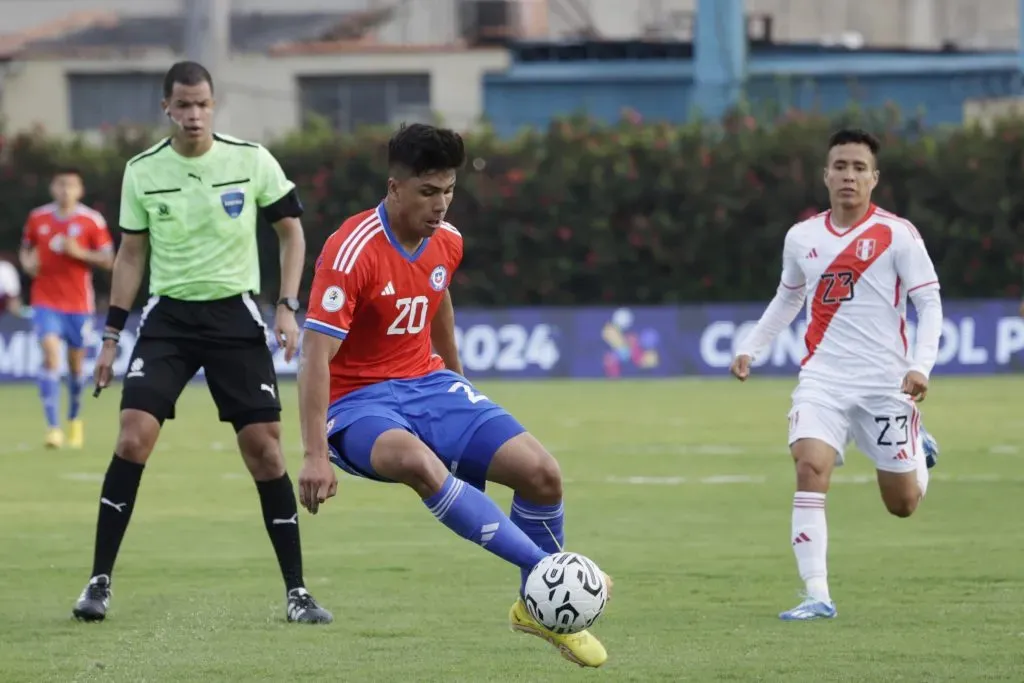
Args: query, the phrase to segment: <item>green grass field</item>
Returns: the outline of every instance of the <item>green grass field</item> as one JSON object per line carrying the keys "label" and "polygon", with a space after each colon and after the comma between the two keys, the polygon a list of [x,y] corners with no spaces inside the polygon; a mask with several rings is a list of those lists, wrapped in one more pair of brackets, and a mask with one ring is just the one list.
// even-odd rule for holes
{"label": "green grass field", "polygon": [[[573,681],[1024,681],[1024,459],[1024,376],[995,379],[935,379],[924,421],[944,447],[927,499],[913,519],[899,520],[884,512],[867,459],[852,451],[829,496],[831,583],[841,616],[833,622],[782,624],[775,615],[796,603],[799,586],[788,538],[793,478],[784,442],[791,381],[758,380],[742,385],[725,381],[481,383],[482,388],[523,420],[559,458],[565,473],[568,547],[591,556],[616,579],[616,595],[595,629],[611,654],[602,670],[579,670],[540,640],[509,632],[506,620],[518,573],[440,526],[408,490],[342,477],[338,496],[316,517],[302,515],[307,583],[337,618],[329,627],[300,627],[284,623],[282,587],[253,486],[235,449],[231,427],[219,424],[204,386],[189,388],[151,461],[115,575],[111,614],[103,625],[83,625],[70,620],[70,609],[89,573],[99,486],[115,437],[117,391],[86,401],[88,449],[78,452],[41,450],[41,411],[31,386],[0,389],[0,520],[3,597],[0,618],[0,681],[21,681]],[[288,459],[294,478],[301,463],[293,386],[287,385],[285,434]],[[509,491],[492,492],[506,505]]]}

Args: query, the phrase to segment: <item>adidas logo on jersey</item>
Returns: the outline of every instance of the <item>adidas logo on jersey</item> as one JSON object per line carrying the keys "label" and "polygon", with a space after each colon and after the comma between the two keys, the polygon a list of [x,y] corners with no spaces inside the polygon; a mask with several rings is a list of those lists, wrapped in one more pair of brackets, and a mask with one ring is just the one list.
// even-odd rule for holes
{"label": "adidas logo on jersey", "polygon": [[818,257],[817,253],[816,248],[812,248],[807,254],[805,258],[808,259],[813,259]]}
{"label": "adidas logo on jersey", "polygon": [[389,281],[384,289],[381,293],[381,296],[388,296],[395,295],[396,293],[393,283]]}

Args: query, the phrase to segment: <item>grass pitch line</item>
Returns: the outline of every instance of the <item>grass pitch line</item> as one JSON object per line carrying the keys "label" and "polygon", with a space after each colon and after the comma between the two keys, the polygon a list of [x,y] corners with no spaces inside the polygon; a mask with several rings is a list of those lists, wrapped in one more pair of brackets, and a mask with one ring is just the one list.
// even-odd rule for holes
{"label": "grass pitch line", "polygon": [[[599,483],[618,485],[652,485],[663,486],[686,485],[723,485],[732,484],[755,485],[771,483],[768,477],[757,475],[716,475],[701,477],[665,476],[610,476],[597,482],[590,480],[575,480],[575,483]],[[941,473],[934,473],[931,478],[937,481],[949,483],[1024,483],[1024,477],[1011,477],[995,474],[948,475]],[[831,480],[831,484],[872,484],[876,482],[875,474],[864,475],[834,475]],[[564,483],[574,483],[572,479],[566,479]],[[791,477],[785,480],[791,481]]]}

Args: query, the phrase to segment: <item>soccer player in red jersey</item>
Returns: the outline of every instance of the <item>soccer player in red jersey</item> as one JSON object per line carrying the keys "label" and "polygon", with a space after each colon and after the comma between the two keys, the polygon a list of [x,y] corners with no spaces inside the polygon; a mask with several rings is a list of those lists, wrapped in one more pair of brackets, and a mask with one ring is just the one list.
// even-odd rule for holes
{"label": "soccer player in red jersey", "polygon": [[[840,130],[830,140],[824,179],[830,195],[831,209],[792,226],[785,238],[781,278],[775,297],[738,352],[730,370],[740,381],[748,378],[752,363],[766,353],[774,337],[790,324],[807,300],[808,321],[806,349],[789,417],[789,442],[798,481],[792,509],[792,546],[807,596],[798,606],[779,615],[782,620],[793,621],[834,618],[838,614],[829,592],[826,560],[828,537],[824,503],[834,467],[844,464],[844,449],[851,440],[873,461],[883,502],[894,516],[910,517],[927,491],[929,469],[935,465],[939,447],[923,427],[916,403],[927,396],[929,375],[937,358],[943,318],[938,277],[919,232],[911,223],[874,205],[870,198],[880,176],[877,166],[878,140],[862,130]],[[908,342],[906,313],[908,297],[919,313],[915,345]]]}
{"label": "soccer player in red jersey", "polygon": [[[562,482],[558,463],[516,419],[480,392],[463,376],[454,334],[454,312],[448,286],[463,257],[463,240],[457,229],[444,220],[465,155],[462,139],[452,131],[419,124],[402,128],[390,141],[388,193],[380,205],[349,218],[326,242],[317,262],[306,320],[299,376],[300,420],[306,459],[299,479],[300,501],[312,512],[336,493],[337,481],[330,462],[352,475],[384,482],[399,482],[412,488],[434,516],[453,531],[520,568],[523,581],[539,560],[561,549],[563,542]],[[599,667],[608,657],[602,644],[586,631],[570,635],[555,635],[531,618],[520,596],[510,609],[511,628],[544,638],[556,646],[567,659],[582,666]],[[515,489],[511,512],[508,516],[483,492],[488,480]]]}
{"label": "soccer player in red jersey", "polygon": [[113,243],[104,218],[100,213],[80,203],[84,190],[80,173],[74,169],[60,169],[54,174],[50,188],[53,202],[33,210],[27,220],[19,256],[24,271],[33,279],[30,297],[35,333],[43,352],[43,362],[37,379],[48,430],[45,441],[46,447],[57,448],[63,445],[64,437],[58,419],[60,356],[62,340],[67,346],[68,382],[68,446],[82,448],[84,435],[79,413],[84,382],[83,371],[86,343],[95,306],[92,279],[92,268],[112,269],[114,256]]}

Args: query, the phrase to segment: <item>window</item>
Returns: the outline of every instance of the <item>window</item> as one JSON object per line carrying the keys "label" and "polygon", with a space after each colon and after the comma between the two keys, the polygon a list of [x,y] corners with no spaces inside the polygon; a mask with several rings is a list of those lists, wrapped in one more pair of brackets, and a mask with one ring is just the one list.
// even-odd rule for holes
{"label": "window", "polygon": [[76,131],[94,130],[106,126],[115,126],[121,124],[149,125],[158,124],[164,119],[160,105],[162,97],[162,74],[144,73],[106,73],[102,74],[71,74],[67,75],[71,126]]}
{"label": "window", "polygon": [[303,120],[312,114],[324,117],[339,131],[350,132],[363,125],[392,125],[402,122],[429,122],[432,118],[430,103],[430,77],[426,74],[393,75],[313,76],[298,78]]}

